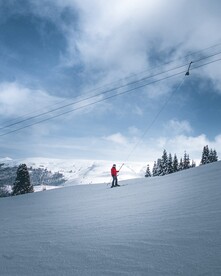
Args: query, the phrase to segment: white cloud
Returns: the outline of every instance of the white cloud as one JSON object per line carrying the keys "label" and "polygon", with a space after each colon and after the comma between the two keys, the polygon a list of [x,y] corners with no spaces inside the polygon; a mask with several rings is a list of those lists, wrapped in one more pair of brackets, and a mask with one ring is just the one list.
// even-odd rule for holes
{"label": "white cloud", "polygon": [[[182,0],[178,2],[173,0],[168,2],[157,0],[148,1],[142,0],[127,0],[119,2],[118,0],[108,2],[98,1],[82,1],[78,0],[74,1],[68,1],[79,8],[80,22],[81,33],[79,37],[79,49],[86,60],[93,60],[98,58],[98,62],[105,62],[106,57],[110,61],[112,57],[116,62],[121,52],[121,59],[130,58],[131,53],[135,54],[132,58],[134,64],[137,64],[136,59],[139,56],[145,59],[146,52],[151,41],[160,37],[164,39],[158,42],[157,47],[175,46],[182,41],[183,47],[186,45],[189,47],[193,46],[201,48],[207,46],[208,40],[208,36],[205,32],[211,37],[210,41],[216,41],[217,38],[218,22],[220,22],[219,13],[217,14],[215,5],[219,5],[218,1],[213,7],[210,1],[205,1],[203,6],[200,1],[190,2]],[[194,39],[197,34],[198,40]],[[208,20],[201,20],[206,17]],[[207,13],[209,9],[212,13]]]}
{"label": "white cloud", "polygon": [[[137,135],[132,138],[126,137],[119,133],[117,133],[110,136],[104,138],[102,142],[97,142],[96,145],[102,144],[102,148],[107,149],[102,153],[105,154],[105,159],[112,159],[121,160],[125,162],[130,161],[143,161],[152,164],[156,160],[161,157],[164,149],[166,149],[168,153],[171,153],[172,155],[176,154],[178,158],[183,158],[185,150],[189,154],[190,158],[199,164],[201,157],[203,148],[206,144],[211,148],[216,150],[220,159],[221,153],[221,134],[215,137],[214,140],[210,140],[204,133],[198,136],[178,135],[174,136],[162,136],[156,139],[150,138],[145,139],[145,138],[141,140]],[[97,152],[101,151],[98,147]]]}
{"label": "white cloud", "polygon": [[170,132],[177,134],[187,133],[191,133],[193,130],[189,122],[185,120],[181,121],[175,120],[177,119],[173,119],[169,121],[169,122],[165,124],[165,129]]}
{"label": "white cloud", "polygon": [[0,115],[7,117],[15,117],[23,115],[32,114],[37,110],[40,112],[44,111],[44,107],[55,104],[57,102],[62,101],[59,98],[50,96],[46,92],[39,90],[35,90],[29,89],[15,82],[13,83],[0,83]]}
{"label": "white cloud", "polygon": [[[43,1],[31,0],[34,7],[32,11],[40,16],[46,17],[53,21],[58,27],[62,29],[67,41],[67,55],[61,60],[66,65],[73,65],[79,62],[83,63],[85,72],[89,75],[93,68],[103,73],[97,77],[100,82],[115,80],[130,74],[139,72],[145,68],[149,68],[152,60],[159,56],[164,55],[158,64],[163,63],[169,58],[174,60],[179,57],[183,57],[191,52],[197,51],[216,43],[220,40],[217,36],[221,22],[219,11],[221,7],[220,1],[212,1],[207,0],[203,1],[197,0],[193,1],[181,0],[180,1],[172,0],[167,1],[161,0],[126,0],[122,1],[116,0],[109,1],[89,0],[45,0]],[[211,74],[206,74],[203,69],[200,71],[204,78],[209,78],[213,80],[215,85],[220,89],[221,83],[219,76],[216,72],[219,72],[220,67],[210,70]],[[77,22],[68,23],[61,20],[62,13],[68,8],[77,14]],[[162,88],[161,91],[169,92]]]}
{"label": "white cloud", "polygon": [[[137,1],[122,1],[120,2],[115,0],[110,2],[94,1],[73,1],[79,9],[80,23],[80,30],[81,32],[76,42],[77,47],[81,56],[82,60],[86,66],[104,69],[113,74],[117,71],[117,75],[121,75],[127,73],[135,72],[146,66],[147,45],[148,43],[147,26],[150,26],[152,16],[156,13],[158,4],[159,1],[145,1],[141,0]],[[69,51],[75,55],[75,47],[70,47],[74,43],[70,43]],[[69,41],[73,41],[72,39],[74,34],[70,33]]]}
{"label": "white cloud", "polygon": [[138,127],[132,126],[128,128],[129,135],[135,136],[139,136],[138,137],[142,134],[141,133],[140,129],[136,128]]}
{"label": "white cloud", "polygon": [[120,133],[116,133],[114,134],[113,134],[109,136],[103,137],[105,140],[118,144],[122,145],[126,145],[127,144],[127,140],[125,136],[124,136]]}
{"label": "white cloud", "polygon": [[[164,148],[165,149],[172,154],[172,155],[176,153],[178,158],[184,157],[183,156],[185,150],[188,154],[189,154],[191,159],[193,159],[199,163],[199,162],[201,158],[202,151],[204,146],[208,144],[209,148],[216,149],[217,153],[220,158],[221,152],[221,134],[217,136],[216,136],[214,140],[210,140],[205,134],[200,134],[202,135],[196,136],[178,135],[174,137],[161,137],[151,143],[154,148],[155,146],[155,152],[159,151],[160,148],[162,152]],[[159,148],[156,147],[159,146]]]}

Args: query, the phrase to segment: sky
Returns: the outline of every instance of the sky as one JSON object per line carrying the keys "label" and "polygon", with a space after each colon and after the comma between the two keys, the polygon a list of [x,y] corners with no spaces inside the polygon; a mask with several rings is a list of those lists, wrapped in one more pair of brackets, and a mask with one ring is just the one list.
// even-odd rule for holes
{"label": "sky", "polygon": [[[162,156],[163,149],[182,158],[185,151],[196,161],[201,158],[202,150],[205,145],[217,151],[219,158],[221,154],[221,131],[220,127],[221,107],[221,70],[220,1],[212,0],[179,1],[171,0],[125,0],[121,1],[113,0],[108,1],[90,0],[38,0],[0,1],[0,157],[20,158],[39,157],[68,159],[73,158],[80,159],[153,162]],[[185,75],[190,64],[189,76]]]}

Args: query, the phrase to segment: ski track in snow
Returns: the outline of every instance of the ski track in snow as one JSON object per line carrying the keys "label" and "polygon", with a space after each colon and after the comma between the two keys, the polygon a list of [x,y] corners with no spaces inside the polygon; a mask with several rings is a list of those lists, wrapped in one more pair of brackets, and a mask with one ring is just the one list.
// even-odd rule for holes
{"label": "ski track in snow", "polygon": [[110,189],[106,184],[92,185],[83,185],[13,197],[0,199],[1,220],[0,239],[1,248],[0,253],[0,276],[60,275],[186,275],[221,275],[221,169],[221,161],[211,164],[202,166],[162,177],[135,179],[120,181],[121,187]]}

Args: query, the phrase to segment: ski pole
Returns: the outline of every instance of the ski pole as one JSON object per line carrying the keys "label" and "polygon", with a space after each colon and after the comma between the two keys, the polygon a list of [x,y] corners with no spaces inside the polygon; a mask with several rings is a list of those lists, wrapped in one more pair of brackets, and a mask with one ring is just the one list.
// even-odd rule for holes
{"label": "ski pole", "polygon": [[124,165],[124,164],[123,162],[121,166],[118,171],[119,173],[120,171]]}

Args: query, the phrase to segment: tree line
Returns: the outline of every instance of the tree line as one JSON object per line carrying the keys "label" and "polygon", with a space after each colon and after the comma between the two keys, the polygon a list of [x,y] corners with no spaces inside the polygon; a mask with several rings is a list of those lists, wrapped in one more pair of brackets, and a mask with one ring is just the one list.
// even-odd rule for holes
{"label": "tree line", "polygon": [[[151,173],[149,165],[147,165],[146,174],[145,172],[145,177],[157,176],[161,176],[173,173],[187,169],[192,168],[196,166],[196,164],[194,160],[190,160],[189,153],[188,155],[185,151],[183,158],[178,159],[176,154],[175,153],[173,158],[170,152],[168,155],[167,152],[164,148],[164,150],[161,158],[159,158],[155,161],[152,169],[152,173]],[[218,158],[217,153],[215,149],[209,149],[208,145],[205,145],[203,149],[200,165],[202,165],[218,161]]]}
{"label": "tree line", "polygon": [[[3,163],[0,166],[0,197],[12,196],[21,194],[30,193],[34,191],[34,186],[45,184],[43,185],[59,185],[63,184],[66,180],[65,181],[64,175],[58,172],[53,173],[43,168],[36,168],[30,167],[28,168],[26,164],[20,164],[17,168],[16,166],[12,167],[5,167]],[[11,193],[8,187],[11,187]]]}

